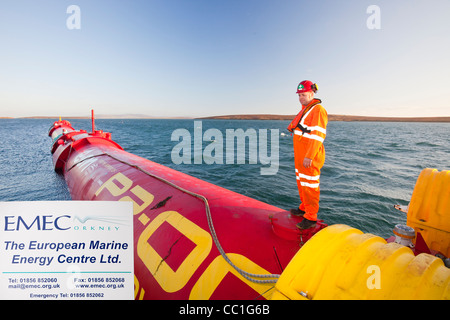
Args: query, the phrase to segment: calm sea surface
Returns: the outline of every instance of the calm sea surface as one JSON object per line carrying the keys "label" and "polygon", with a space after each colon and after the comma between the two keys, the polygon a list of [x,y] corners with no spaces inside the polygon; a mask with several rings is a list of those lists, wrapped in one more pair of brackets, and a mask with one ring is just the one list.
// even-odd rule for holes
{"label": "calm sea surface", "polygon": [[[406,215],[393,209],[394,204],[408,205],[417,177],[423,169],[428,167],[443,170],[450,170],[450,123],[387,123],[365,122],[330,122],[327,129],[327,137],[325,141],[326,161],[321,174],[321,196],[319,218],[329,224],[342,223],[385,237],[391,236],[394,224],[406,222]],[[183,128],[189,131],[194,145],[194,131],[199,129],[192,120],[99,120],[95,121],[97,128],[112,133],[112,138],[127,151],[199,178],[284,209],[295,208],[299,203],[294,168],[292,138],[286,130],[289,121],[202,120],[201,127],[203,133],[209,129],[218,129],[222,134],[225,147],[226,129],[253,129],[267,131],[270,142],[271,129],[279,129],[276,139],[279,145],[279,167],[277,173],[272,175],[261,175],[261,167],[269,167],[258,159],[257,164],[248,164],[248,156],[252,151],[247,150],[247,160],[245,164],[206,164],[206,156],[200,164],[174,164],[170,153],[179,142],[170,140],[174,130]],[[46,119],[1,119],[0,124],[0,201],[26,201],[71,200],[63,177],[53,171],[50,150],[51,141],[47,133],[54,120]],[[90,120],[70,120],[74,128],[90,130]],[[204,151],[211,142],[204,141],[201,147]],[[194,160],[194,146],[190,155]],[[272,145],[268,144],[269,156]]]}

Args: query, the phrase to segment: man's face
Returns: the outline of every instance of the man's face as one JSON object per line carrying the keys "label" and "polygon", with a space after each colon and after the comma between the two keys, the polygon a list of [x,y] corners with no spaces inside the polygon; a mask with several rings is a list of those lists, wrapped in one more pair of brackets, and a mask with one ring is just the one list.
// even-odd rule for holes
{"label": "man's face", "polygon": [[314,95],[315,94],[311,91],[307,91],[309,92],[298,93],[300,103],[304,106],[308,105],[312,100]]}

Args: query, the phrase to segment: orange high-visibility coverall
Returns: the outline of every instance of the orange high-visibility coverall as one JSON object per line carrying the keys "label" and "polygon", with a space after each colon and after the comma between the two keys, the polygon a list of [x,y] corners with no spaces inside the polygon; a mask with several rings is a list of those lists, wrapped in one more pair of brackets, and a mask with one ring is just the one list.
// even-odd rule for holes
{"label": "orange high-visibility coverall", "polygon": [[[326,134],[326,128],[328,121],[327,111],[320,105],[321,99],[313,99],[308,105],[303,107],[299,114],[296,116],[287,129],[294,133],[293,139],[295,164],[295,171],[301,204],[298,209],[305,211],[304,218],[312,221],[316,221],[319,208],[320,188],[320,172],[325,160],[325,150],[323,144]],[[304,158],[312,159],[312,166],[308,168],[303,167],[303,162]]]}

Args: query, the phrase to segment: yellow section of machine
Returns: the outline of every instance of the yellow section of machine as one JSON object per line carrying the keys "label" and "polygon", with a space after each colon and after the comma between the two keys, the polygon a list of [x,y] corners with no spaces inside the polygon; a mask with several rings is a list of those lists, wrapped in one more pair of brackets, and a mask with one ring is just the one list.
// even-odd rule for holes
{"label": "yellow section of machine", "polygon": [[438,251],[450,258],[450,171],[439,171],[435,169],[427,169],[422,171],[417,180],[408,209],[407,218],[407,225],[413,228],[422,235],[429,248]]}
{"label": "yellow section of machine", "polygon": [[320,231],[305,244],[296,254],[282,274],[276,284],[276,290],[271,299],[446,299],[450,299],[450,269],[446,268],[442,260],[431,255],[426,254],[414,255],[411,249],[396,243],[388,243],[380,237],[370,234],[365,234],[359,230],[345,225],[332,225]]}

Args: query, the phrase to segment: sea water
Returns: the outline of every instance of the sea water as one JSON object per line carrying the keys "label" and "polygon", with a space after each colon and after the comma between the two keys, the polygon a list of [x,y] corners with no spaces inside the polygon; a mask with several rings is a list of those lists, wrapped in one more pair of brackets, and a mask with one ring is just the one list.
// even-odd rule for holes
{"label": "sea water", "polygon": [[[406,215],[392,207],[396,204],[408,205],[417,177],[424,168],[435,168],[439,170],[450,170],[450,123],[340,122],[329,122],[327,129],[327,136],[325,140],[326,160],[320,176],[321,197],[318,218],[329,224],[342,223],[384,237],[389,237],[395,224],[406,222]],[[223,187],[284,209],[294,208],[300,205],[295,175],[292,137],[286,128],[290,121],[254,120],[201,120],[97,119],[96,128],[112,133],[112,138],[129,152]],[[0,201],[28,201],[71,200],[64,177],[54,172],[50,150],[51,140],[47,135],[49,128],[56,119],[0,119]],[[277,169],[273,174],[261,174],[261,167],[268,167],[259,161],[251,163],[225,162],[208,164],[204,161],[192,161],[188,163],[174,163],[172,153],[179,141],[172,141],[174,130],[185,129],[193,136],[200,120],[203,132],[212,129],[222,132],[225,138],[227,130],[265,130],[270,133],[277,132],[277,138],[268,142],[267,150],[275,162],[274,153],[278,152]],[[72,119],[71,123],[76,130],[83,129],[90,130],[91,122],[87,119]],[[200,148],[206,149],[212,141],[202,141]],[[246,151],[246,160],[251,154],[249,141]]]}

